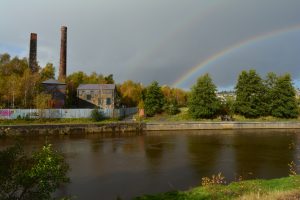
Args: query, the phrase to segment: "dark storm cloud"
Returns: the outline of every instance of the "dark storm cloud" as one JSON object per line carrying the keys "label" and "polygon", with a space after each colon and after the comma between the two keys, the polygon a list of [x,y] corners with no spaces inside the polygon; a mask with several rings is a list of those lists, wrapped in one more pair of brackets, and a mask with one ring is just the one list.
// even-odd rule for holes
{"label": "dark storm cloud", "polygon": [[[300,0],[247,0],[243,1],[237,0],[163,0],[142,1],[138,0],[104,0],[100,1],[92,0],[85,1],[61,0],[42,1],[36,0],[19,1],[15,0],[3,0],[0,9],[0,22],[1,26],[0,39],[0,53],[14,47],[23,56],[27,56],[29,32],[38,32],[38,59],[43,66],[46,62],[53,62],[57,67],[59,60],[60,25],[68,26],[68,73],[80,70],[88,72],[94,71],[105,74],[113,74],[118,83],[129,78],[147,84],[153,80],[157,80],[163,84],[170,84],[186,73],[189,69],[227,47],[254,36],[300,23],[299,11],[300,5]],[[235,82],[235,75],[238,71],[251,66],[258,69],[266,69],[280,73],[282,64],[290,63],[288,68],[296,79],[300,76],[295,66],[300,64],[297,54],[292,53],[292,47],[276,53],[273,46],[269,44],[263,54],[250,48],[247,53],[237,54],[222,59],[217,65],[228,66],[226,72],[219,71],[220,67],[213,66],[208,70],[213,76],[216,83],[221,87],[231,85]],[[281,39],[281,45],[291,45],[295,43],[287,36]],[[190,82],[181,87],[189,88]],[[4,44],[7,48],[2,48]]]}

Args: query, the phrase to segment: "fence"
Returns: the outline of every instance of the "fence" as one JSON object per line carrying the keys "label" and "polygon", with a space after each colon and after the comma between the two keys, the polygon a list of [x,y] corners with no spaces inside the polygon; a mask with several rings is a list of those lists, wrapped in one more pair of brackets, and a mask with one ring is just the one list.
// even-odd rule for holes
{"label": "fence", "polygon": [[[89,118],[91,117],[91,113],[93,109],[42,109],[44,110],[38,109],[0,109],[0,119],[7,119],[28,118],[32,119],[39,118]],[[124,117],[137,113],[138,110],[135,106],[134,108],[130,108],[110,109],[99,109],[100,113],[101,111],[105,117],[112,118]]]}

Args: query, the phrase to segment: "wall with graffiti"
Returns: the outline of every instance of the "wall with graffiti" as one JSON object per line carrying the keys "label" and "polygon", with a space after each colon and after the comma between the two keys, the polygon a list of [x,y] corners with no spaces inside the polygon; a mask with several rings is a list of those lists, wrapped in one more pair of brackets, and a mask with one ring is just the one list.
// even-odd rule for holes
{"label": "wall with graffiti", "polygon": [[[26,119],[45,118],[90,118],[93,109],[42,109],[44,110],[38,109],[0,109],[0,119],[22,119],[28,118]],[[102,109],[98,111],[102,112],[105,117],[111,117],[109,118],[116,117],[124,117],[133,114],[137,113],[138,109],[136,108],[122,108],[118,109]]]}

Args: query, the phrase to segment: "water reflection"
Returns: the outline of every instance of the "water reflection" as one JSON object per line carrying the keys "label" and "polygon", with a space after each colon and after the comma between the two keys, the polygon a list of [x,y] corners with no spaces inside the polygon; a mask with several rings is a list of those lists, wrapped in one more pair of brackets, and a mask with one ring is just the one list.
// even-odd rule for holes
{"label": "water reflection", "polygon": [[[288,168],[287,164],[293,160],[299,164],[300,142],[300,133],[293,130],[287,131],[281,130],[277,131],[273,130],[250,130],[248,131],[205,131],[153,133],[143,136],[107,137],[100,134],[87,135],[79,134],[64,136],[47,136],[48,142],[53,144],[54,148],[62,151],[71,167],[70,175],[72,183],[60,189],[59,195],[71,194],[80,199],[116,199],[118,194],[123,199],[129,199],[140,194],[163,192],[171,190],[182,190],[199,185],[202,177],[222,172],[228,180],[234,180],[237,175],[241,175],[247,178],[267,178],[280,177],[288,175]],[[24,138],[25,150],[29,152],[42,146],[45,142],[46,137],[40,136],[29,136]],[[12,138],[0,138],[0,145],[2,149],[15,143]]]}
{"label": "water reflection", "polygon": [[170,151],[174,150],[175,146],[174,142],[172,142],[175,136],[165,135],[162,137],[161,135],[158,135],[154,136],[150,136],[145,138],[145,142],[146,144],[144,147],[145,155],[146,157],[149,170],[150,173],[159,173],[160,169],[162,166],[164,161],[163,157],[166,152],[166,151]]}
{"label": "water reflection", "polygon": [[236,173],[244,177],[255,178],[271,178],[278,177],[287,176],[289,171],[288,164],[289,163],[294,160],[295,148],[289,148],[290,144],[296,142],[296,135],[288,132],[282,131],[261,131],[259,132],[250,132],[242,134],[234,133],[233,140],[233,147],[235,155],[236,165]]}
{"label": "water reflection", "polygon": [[192,166],[197,173],[199,178],[200,177],[209,175],[219,172],[215,169],[217,158],[220,153],[221,139],[218,137],[214,135],[213,137],[210,135],[202,135],[200,138],[199,135],[190,135],[187,140],[188,144],[188,148],[190,160]]}

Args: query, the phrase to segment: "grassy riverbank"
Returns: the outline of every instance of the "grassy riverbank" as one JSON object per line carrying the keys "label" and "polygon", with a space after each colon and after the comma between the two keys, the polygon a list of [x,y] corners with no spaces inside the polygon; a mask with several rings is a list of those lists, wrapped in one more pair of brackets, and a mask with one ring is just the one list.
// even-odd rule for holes
{"label": "grassy riverbank", "polygon": [[195,200],[199,199],[204,200],[208,199],[221,200],[229,200],[233,199],[248,200],[264,199],[269,200],[281,199],[279,200],[296,199],[300,199],[300,176],[293,176],[284,178],[268,180],[250,180],[246,181],[234,182],[228,185],[216,185],[204,186],[198,187],[188,191],[183,192],[179,191],[160,194],[154,195],[147,195],[135,198],[135,200]]}
{"label": "grassy riverbank", "polygon": [[[122,121],[118,119],[106,119],[96,123],[93,119],[81,118],[79,119],[26,119],[4,120],[0,120],[0,125],[19,125],[42,124],[93,124],[97,123],[101,124],[106,123]],[[188,113],[188,108],[181,108],[179,114],[173,115],[169,115],[166,113],[158,114],[152,117],[148,117],[140,119],[137,116],[133,117],[137,119],[135,120],[147,123],[148,122],[223,122],[220,117],[213,119],[193,119]],[[277,118],[270,116],[263,117],[252,119],[246,118],[242,116],[238,115],[233,115],[233,122],[300,122],[300,117],[293,119],[287,119]]]}
{"label": "grassy riverbank", "polygon": [[[221,117],[220,117],[213,119],[193,119],[188,113],[188,108],[181,108],[179,113],[175,115],[169,115],[166,113],[158,114],[152,117],[149,117],[142,119],[146,122],[187,122],[191,121],[208,122],[222,122]],[[300,117],[292,119],[288,119],[278,118],[270,116],[261,117],[257,118],[246,118],[242,116],[238,115],[233,115],[233,120],[237,122],[278,122],[300,122]]]}

